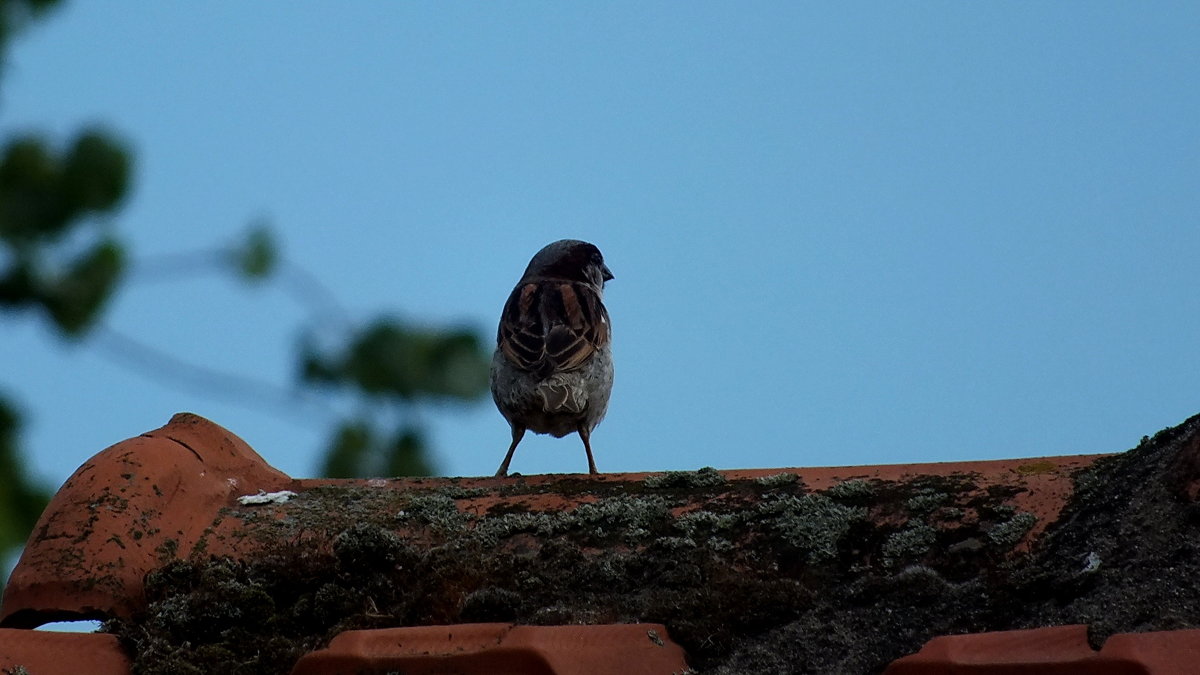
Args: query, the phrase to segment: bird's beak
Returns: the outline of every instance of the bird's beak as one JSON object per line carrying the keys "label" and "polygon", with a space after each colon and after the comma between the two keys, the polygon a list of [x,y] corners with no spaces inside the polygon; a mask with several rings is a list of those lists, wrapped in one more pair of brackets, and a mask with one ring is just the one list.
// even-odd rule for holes
{"label": "bird's beak", "polygon": [[612,280],[614,277],[607,265],[602,264],[601,271],[603,280],[606,281]]}

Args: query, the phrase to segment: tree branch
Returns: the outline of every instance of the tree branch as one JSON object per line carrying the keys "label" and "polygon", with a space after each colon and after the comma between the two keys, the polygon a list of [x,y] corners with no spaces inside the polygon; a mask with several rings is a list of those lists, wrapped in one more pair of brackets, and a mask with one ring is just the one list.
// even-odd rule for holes
{"label": "tree branch", "polygon": [[249,408],[255,408],[274,415],[304,422],[310,426],[326,425],[337,417],[334,411],[313,397],[303,395],[299,390],[289,389],[267,382],[190,363],[166,351],[159,349],[102,324],[97,326],[92,333],[93,343],[100,353],[114,362],[149,379],[176,387],[182,387],[203,395],[224,399]]}

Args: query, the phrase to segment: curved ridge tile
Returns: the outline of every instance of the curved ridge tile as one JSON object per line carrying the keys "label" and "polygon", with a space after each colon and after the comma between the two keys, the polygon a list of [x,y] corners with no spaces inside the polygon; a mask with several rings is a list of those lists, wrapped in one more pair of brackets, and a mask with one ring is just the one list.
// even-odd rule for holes
{"label": "curved ridge tile", "polygon": [[166,426],[109,447],[85,462],[62,486],[40,517],[10,578],[0,609],[0,626],[31,627],[60,618],[125,616],[141,607],[144,597],[142,585],[145,574],[172,558],[188,556],[222,509],[239,495],[262,490],[276,490],[291,484],[291,478],[268,465],[255,451],[233,433],[198,415],[180,412]]}

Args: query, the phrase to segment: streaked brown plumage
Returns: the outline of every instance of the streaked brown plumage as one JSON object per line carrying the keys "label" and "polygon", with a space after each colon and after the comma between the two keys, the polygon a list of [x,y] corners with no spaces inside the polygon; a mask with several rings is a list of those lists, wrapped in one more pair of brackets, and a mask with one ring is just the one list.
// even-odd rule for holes
{"label": "streaked brown plumage", "polygon": [[512,428],[512,442],[497,475],[505,476],[513,454],[526,430],[561,437],[574,432],[582,437],[591,473],[597,473],[590,445],[590,433],[605,415],[613,378],[610,322],[601,298],[605,282],[613,278],[596,246],[577,240],[559,240],[546,246],[535,255],[505,304],[498,329],[496,349],[491,367],[491,388],[496,404]]}

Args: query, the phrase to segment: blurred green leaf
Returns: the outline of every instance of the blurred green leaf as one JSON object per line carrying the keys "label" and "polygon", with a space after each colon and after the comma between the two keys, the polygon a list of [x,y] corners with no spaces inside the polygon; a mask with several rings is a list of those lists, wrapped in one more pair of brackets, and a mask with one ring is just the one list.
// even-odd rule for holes
{"label": "blurred green leaf", "polygon": [[0,306],[16,307],[36,301],[36,284],[28,264],[25,260],[15,260],[9,269],[0,279]]}
{"label": "blurred green leaf", "polygon": [[81,335],[98,316],[100,310],[111,295],[123,269],[124,250],[114,241],[104,240],[78,258],[65,274],[43,291],[45,304],[56,324],[65,332],[73,336]]}
{"label": "blurred green leaf", "polygon": [[64,160],[61,187],[62,198],[72,214],[90,211],[106,211],[117,205],[128,189],[131,170],[130,154],[113,137],[93,128],[83,132],[76,139],[71,150]]}
{"label": "blurred green leaf", "polygon": [[422,432],[415,426],[402,427],[392,438],[383,437],[376,433],[369,422],[360,419],[345,422],[338,428],[327,450],[322,475],[333,478],[346,478],[372,476],[426,476],[432,474],[432,467],[427,458],[427,448]]}
{"label": "blurred green leaf", "polygon": [[412,399],[417,392],[427,361],[420,352],[424,346],[422,338],[398,324],[390,321],[378,321],[366,329],[351,346],[349,356],[343,366],[343,371],[347,379],[371,394],[393,394],[405,399]]}
{"label": "blurred green leaf", "polygon": [[477,398],[487,391],[490,356],[482,347],[479,337],[473,332],[458,330],[436,335],[430,355],[430,370],[425,387],[430,394],[466,400]]}
{"label": "blurred green leaf", "polygon": [[[59,0],[0,0],[0,57],[7,45],[7,41],[28,22],[59,3]],[[0,66],[4,59],[0,58]]]}
{"label": "blurred green leaf", "polygon": [[427,476],[433,474],[433,469],[427,458],[427,449],[423,436],[417,428],[407,427],[400,431],[386,450],[383,475],[391,477],[398,476]]}
{"label": "blurred green leaf", "polygon": [[69,151],[59,157],[37,136],[24,136],[9,142],[0,161],[0,237],[14,244],[27,245],[36,241],[53,241],[62,236],[79,217],[89,212],[103,212],[113,209],[127,192],[131,169],[130,155],[116,139],[97,130],[88,130],[78,135]]}
{"label": "blurred green leaf", "polygon": [[392,319],[379,319],[362,330],[342,355],[327,356],[310,347],[303,360],[303,378],[311,383],[337,383],[358,388],[370,395],[393,396],[405,401],[425,397],[473,400],[486,392],[489,357],[475,334],[465,330],[414,330]]}
{"label": "blurred green leaf", "polygon": [[339,370],[341,364],[335,364],[322,355],[310,337],[306,336],[301,339],[299,348],[300,380],[305,383],[322,386],[339,384],[343,381]]}
{"label": "blurred green leaf", "polygon": [[61,172],[57,161],[38,138],[28,136],[15,139],[6,144],[0,164],[0,237],[14,244],[32,241],[59,232],[67,221],[67,213],[57,193]]}
{"label": "blurred green leaf", "polygon": [[261,280],[267,278],[274,270],[278,263],[278,248],[273,235],[268,225],[260,221],[249,231],[244,241],[232,251],[233,260],[235,267],[243,277],[249,280]]}
{"label": "blurred green leaf", "polygon": [[336,430],[334,437],[326,452],[326,459],[321,472],[323,476],[333,478],[350,478],[362,475],[361,469],[373,443],[373,435],[369,425],[360,421],[346,421]]}

